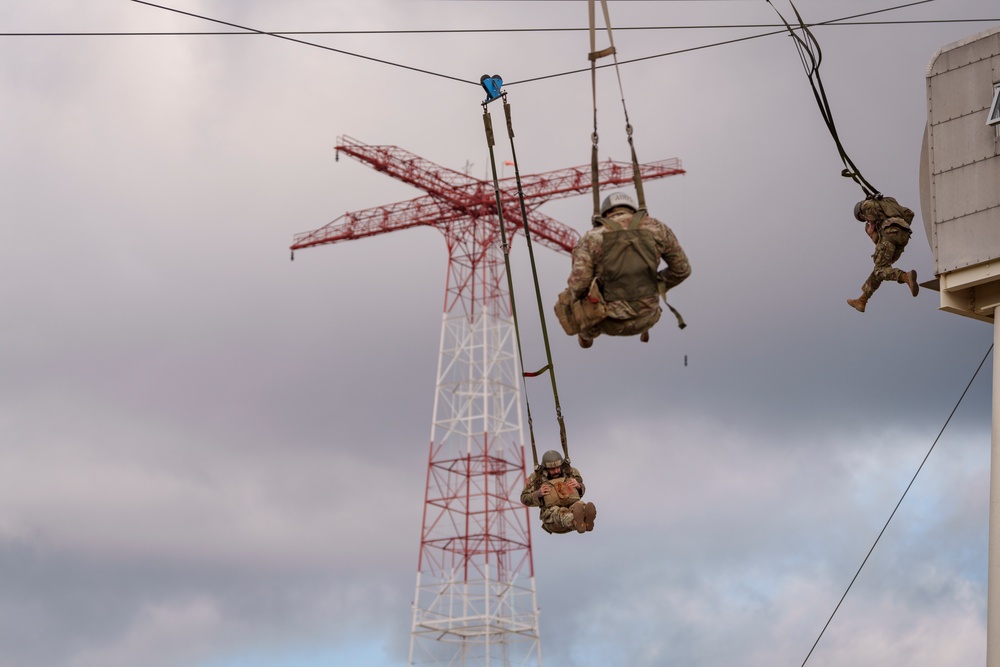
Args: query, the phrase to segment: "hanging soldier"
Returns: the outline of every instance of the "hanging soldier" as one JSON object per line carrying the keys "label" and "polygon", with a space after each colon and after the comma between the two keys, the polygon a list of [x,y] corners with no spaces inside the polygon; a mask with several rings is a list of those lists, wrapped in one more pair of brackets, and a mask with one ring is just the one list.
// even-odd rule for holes
{"label": "hanging soldier", "polygon": [[541,463],[529,477],[520,497],[522,504],[531,507],[541,507],[540,515],[543,529],[550,534],[568,533],[575,529],[579,533],[592,531],[597,512],[594,503],[581,501],[585,491],[583,480],[578,470],[570,466],[568,461],[558,451],[550,450],[543,454]]}
{"label": "hanging soldier", "polygon": [[[627,193],[615,192],[606,197],[600,208],[600,215],[593,217],[593,227],[578,242],[572,254],[572,266],[567,288],[559,297],[555,313],[568,334],[577,333],[580,346],[588,349],[598,335],[626,336],[639,335],[642,342],[649,342],[649,330],[659,319],[662,312],[659,301],[672,288],[684,281],[691,273],[689,261],[672,230],[668,226],[652,217]],[[685,326],[678,313],[672,309],[681,327]],[[667,266],[658,271],[661,259]]]}
{"label": "hanging soldier", "polygon": [[856,299],[848,299],[847,303],[860,312],[865,312],[865,305],[884,280],[888,280],[907,284],[913,297],[917,296],[919,288],[915,270],[905,271],[892,266],[901,256],[912,234],[910,224],[914,217],[913,211],[901,205],[893,197],[871,196],[855,204],[854,213],[857,220],[865,223],[865,232],[875,244],[876,248],[872,256],[874,265],[873,271],[863,285],[861,296]]}

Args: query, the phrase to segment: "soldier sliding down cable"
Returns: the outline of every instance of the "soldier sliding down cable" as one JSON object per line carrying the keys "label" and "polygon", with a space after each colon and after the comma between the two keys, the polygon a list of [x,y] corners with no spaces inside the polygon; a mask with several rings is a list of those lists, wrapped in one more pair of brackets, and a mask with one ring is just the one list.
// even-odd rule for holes
{"label": "soldier sliding down cable", "polygon": [[913,211],[899,204],[893,197],[869,197],[857,203],[854,208],[854,215],[860,221],[865,223],[865,231],[875,244],[876,249],[873,255],[874,269],[862,287],[862,295],[856,299],[848,299],[847,303],[860,312],[864,312],[868,301],[883,281],[888,280],[907,284],[913,296],[917,296],[919,288],[916,279],[916,270],[906,272],[892,266],[901,256],[911,236],[910,224],[914,216]]}
{"label": "soldier sliding down cable", "polygon": [[540,515],[543,530],[551,534],[568,533],[575,529],[579,533],[593,530],[597,512],[594,504],[590,502],[584,503],[581,499],[585,492],[585,488],[582,477],[577,469],[570,466],[569,461],[556,451],[550,450],[543,454],[541,463],[529,477],[520,497],[522,504],[531,507],[541,507]]}
{"label": "soldier sliding down cable", "polygon": [[772,3],[767,0],[787,28],[796,46],[824,121],[836,145],[844,166],[842,175],[855,181],[864,191],[866,198],[855,205],[854,214],[859,221],[866,223],[865,230],[877,247],[873,256],[874,269],[862,287],[862,295],[856,299],[848,299],[847,303],[860,312],[864,312],[866,304],[880,284],[887,279],[908,285],[913,296],[918,293],[915,271],[905,272],[892,266],[900,257],[909,240],[912,231],[910,227],[914,214],[910,209],[900,205],[894,198],[883,196],[871,183],[866,180],[848,155],[839,137],[818,69],[822,60],[822,52],[816,39],[791,1],[789,3],[799,23],[794,29]]}

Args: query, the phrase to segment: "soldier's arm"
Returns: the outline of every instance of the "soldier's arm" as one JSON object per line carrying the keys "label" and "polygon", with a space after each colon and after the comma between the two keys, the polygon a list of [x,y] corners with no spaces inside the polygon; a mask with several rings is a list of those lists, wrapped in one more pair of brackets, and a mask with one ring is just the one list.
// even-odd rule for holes
{"label": "soldier's arm", "polygon": [[879,239],[879,234],[874,223],[870,222],[867,222],[865,228],[866,234],[870,237],[873,242],[877,244]]}
{"label": "soldier's arm", "polygon": [[531,507],[539,506],[540,500],[537,494],[539,485],[534,474],[532,474],[528,479],[526,484],[520,496],[520,500],[523,505]]}
{"label": "soldier's arm", "polygon": [[589,292],[591,283],[595,275],[590,238],[585,234],[576,245],[572,253],[572,263],[571,272],[567,281],[568,287],[575,298],[579,299]]}
{"label": "soldier's arm", "polygon": [[663,242],[661,257],[666,264],[666,268],[657,273],[663,283],[666,291],[678,285],[689,277],[691,273],[691,267],[686,254],[672,231],[664,224],[665,235]]}
{"label": "soldier's arm", "polygon": [[573,468],[571,472],[573,478],[577,481],[579,485],[577,491],[581,499],[585,493],[585,485],[583,481],[582,477],[577,469]]}

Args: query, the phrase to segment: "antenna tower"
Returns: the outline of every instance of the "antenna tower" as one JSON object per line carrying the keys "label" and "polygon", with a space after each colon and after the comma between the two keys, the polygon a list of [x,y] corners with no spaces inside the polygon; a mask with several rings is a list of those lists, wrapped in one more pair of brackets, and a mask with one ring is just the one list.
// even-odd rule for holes
{"label": "antenna tower", "polygon": [[[345,136],[339,139],[335,150],[428,193],[415,199],[346,214],[319,229],[295,235],[291,251],[422,226],[436,227],[445,236],[449,257],[430,442],[409,657],[409,665],[541,665],[541,652],[528,510],[518,500],[527,473],[520,396],[521,380],[504,265],[493,183],[439,166],[395,146],[370,146]],[[570,254],[580,234],[537,210],[546,201],[589,192],[592,186],[591,165],[521,177],[523,197],[533,240],[557,251]],[[514,177],[499,180],[504,220],[510,237],[524,226]],[[610,161],[599,164],[601,185],[630,185],[633,179],[632,164]],[[639,165],[643,181],[684,173],[678,159]]]}

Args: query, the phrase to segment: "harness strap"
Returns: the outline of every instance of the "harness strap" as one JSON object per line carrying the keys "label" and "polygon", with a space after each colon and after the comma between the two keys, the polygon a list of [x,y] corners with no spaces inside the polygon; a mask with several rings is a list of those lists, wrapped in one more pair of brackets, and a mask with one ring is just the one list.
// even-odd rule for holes
{"label": "harness strap", "polygon": [[547,362],[546,366],[535,372],[525,372],[509,255],[509,245],[507,241],[494,149],[494,138],[491,118],[487,108],[488,101],[483,103],[484,122],[489,150],[505,268],[519,361],[522,372],[522,384],[524,388],[526,409],[533,460],[536,468],[539,462],[533,429],[533,423],[525,378],[535,377],[548,371],[550,379],[564,460],[569,461],[567,435],[558,395],[554,365],[552,358],[543,305],[531,240],[530,226],[525,204],[515,147],[510,106],[507,101],[506,92],[502,92],[502,98],[515,173],[520,211],[532,275]]}
{"label": "harness strap", "polygon": [[631,230],[635,230],[639,228],[639,225],[642,221],[647,215],[647,212],[644,207],[640,204],[640,208],[635,212],[630,221],[628,229]]}
{"label": "harness strap", "polygon": [[599,224],[612,231],[620,231],[624,228],[618,223],[602,216],[595,217],[595,222]]}
{"label": "harness strap", "polygon": [[600,200],[598,170],[598,132],[596,76],[596,60],[610,55],[613,59],[625,120],[627,137],[631,154],[633,170],[633,179],[640,208],[645,208],[645,200],[639,165],[633,139],[633,129],[629,121],[616,49],[613,40],[613,34],[606,0],[600,0],[605,24],[608,35],[609,47],[598,51],[596,46],[595,0],[588,0],[590,47],[588,55],[591,65],[591,70],[594,128],[592,135],[592,172],[594,211],[595,219],[600,213]]}
{"label": "harness strap", "polygon": [[810,83],[814,96],[829,132],[834,141],[844,166],[841,175],[852,179],[861,187],[867,197],[880,197],[879,191],[865,179],[846,151],[839,137],[821,78],[818,70],[822,60],[822,52],[815,37],[804,22],[792,0],[788,0],[799,23],[798,29],[802,31],[805,38],[799,36],[795,30],[773,4],[770,0],[766,0],[776,12],[793,39]]}
{"label": "harness strap", "polygon": [[640,207],[640,209],[634,213],[629,223],[627,228],[623,226],[619,223],[603,216],[599,216],[595,218],[595,222],[600,224],[612,231],[633,230],[638,229],[641,222],[649,214],[644,208]]}

